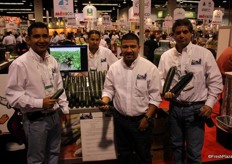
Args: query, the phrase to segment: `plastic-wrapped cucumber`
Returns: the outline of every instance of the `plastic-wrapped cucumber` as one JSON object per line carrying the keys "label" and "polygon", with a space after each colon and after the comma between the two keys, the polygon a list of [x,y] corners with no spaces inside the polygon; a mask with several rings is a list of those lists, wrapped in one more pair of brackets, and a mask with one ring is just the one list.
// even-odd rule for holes
{"label": "plastic-wrapped cucumber", "polygon": [[95,98],[99,98],[99,91],[98,78],[98,74],[96,70],[94,73],[94,79],[95,93]]}
{"label": "plastic-wrapped cucumber", "polygon": [[64,89],[67,89],[69,81],[70,81],[69,78],[69,76],[66,76],[64,82]]}
{"label": "plastic-wrapped cucumber", "polygon": [[76,94],[76,87],[74,82],[72,82],[70,87],[71,97],[71,98],[75,99],[76,95],[75,92]]}
{"label": "plastic-wrapped cucumber", "polygon": [[184,77],[183,75],[182,79],[169,91],[175,94],[176,95],[178,95],[185,87],[191,80],[193,78],[193,74],[194,73],[191,72],[187,73]]}
{"label": "plastic-wrapped cucumber", "polygon": [[99,95],[99,99],[101,97],[103,88],[103,82],[104,84],[103,79],[103,75],[102,71],[99,71],[98,74],[98,79],[99,93],[98,91]]}
{"label": "plastic-wrapped cucumber", "polygon": [[169,70],[164,83],[162,94],[164,95],[165,93],[169,91],[171,84],[177,68],[176,66],[172,66]]}
{"label": "plastic-wrapped cucumber", "polygon": [[94,90],[94,78],[93,80],[94,76],[94,72],[93,71],[89,71],[88,74],[88,79],[90,90],[91,97],[95,97]]}

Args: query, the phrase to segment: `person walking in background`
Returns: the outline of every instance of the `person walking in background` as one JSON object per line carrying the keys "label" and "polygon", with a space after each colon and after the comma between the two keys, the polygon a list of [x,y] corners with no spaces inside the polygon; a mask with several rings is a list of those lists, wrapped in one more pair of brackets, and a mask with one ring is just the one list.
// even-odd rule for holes
{"label": "person walking in background", "polygon": [[165,52],[161,57],[158,68],[161,76],[161,80],[167,80],[167,73],[172,66],[176,66],[175,74],[171,84],[171,88],[175,85],[187,74],[191,72],[193,73],[193,78],[181,92],[175,94],[169,91],[164,93],[164,98],[170,100],[170,130],[172,146],[173,146],[174,164],[180,164],[185,163],[185,158],[187,155],[187,163],[191,164],[202,163],[201,151],[202,149],[204,138],[204,125],[206,119],[210,117],[213,108],[218,99],[218,95],[222,92],[222,80],[221,75],[214,58],[210,51],[200,46],[192,44],[191,40],[193,29],[191,22],[187,19],[179,19],[174,23],[172,28],[173,34],[176,44],[173,48]]}
{"label": "person walking in background", "polygon": [[23,114],[23,124],[28,146],[27,157],[27,164],[42,163],[48,163],[53,164],[58,163],[61,143],[61,128],[58,110],[60,110],[65,114],[69,113],[67,98],[64,92],[58,99],[52,99],[51,97],[58,89],[63,88],[63,85],[57,61],[49,54],[47,50],[49,45],[49,33],[47,25],[41,22],[35,22],[29,26],[28,31],[27,42],[31,48],[27,52],[13,61],[9,68],[8,79],[6,90],[6,98],[11,106],[20,110]]}
{"label": "person walking in background", "polygon": [[151,39],[145,41],[144,44],[145,47],[146,45],[148,49],[146,54],[144,54],[148,60],[152,62],[153,64],[154,60],[154,52],[157,47],[158,49],[158,45],[156,41],[155,40],[155,35],[153,34],[151,34],[149,38]]}
{"label": "person walking in background", "polygon": [[110,49],[100,46],[101,37],[100,32],[96,30],[93,30],[88,33],[88,44],[89,42],[88,49],[88,69],[91,70],[103,71],[108,70],[109,66],[119,59],[114,55]]}
{"label": "person walking in background", "polygon": [[[102,94],[102,101],[106,104],[113,100],[113,102],[115,109],[113,112],[114,119],[115,145],[118,159],[120,164],[132,164],[137,163],[134,161],[139,161],[139,164],[152,164],[151,151],[153,122],[152,119],[154,113],[161,101],[160,93],[161,83],[158,70],[156,66],[145,58],[139,56],[140,47],[139,44],[139,39],[134,33],[129,33],[122,36],[121,53],[122,51],[123,58],[111,65],[107,73]],[[109,109],[108,105],[98,107],[102,110],[105,111]],[[137,160],[134,159],[134,151],[139,159]]]}
{"label": "person walking in background", "polygon": [[217,62],[217,64],[222,75],[223,79],[225,79],[225,72],[231,72],[232,70],[232,46],[227,47],[222,53],[221,53],[216,62]]}

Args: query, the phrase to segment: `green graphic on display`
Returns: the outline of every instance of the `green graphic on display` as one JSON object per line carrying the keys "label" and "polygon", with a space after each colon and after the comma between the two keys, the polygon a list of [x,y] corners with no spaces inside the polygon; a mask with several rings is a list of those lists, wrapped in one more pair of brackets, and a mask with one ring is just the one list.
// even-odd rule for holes
{"label": "green graphic on display", "polygon": [[51,52],[51,54],[57,61],[60,65],[60,69],[63,70],[81,70],[81,55],[80,50],[76,50],[74,51],[55,51]]}

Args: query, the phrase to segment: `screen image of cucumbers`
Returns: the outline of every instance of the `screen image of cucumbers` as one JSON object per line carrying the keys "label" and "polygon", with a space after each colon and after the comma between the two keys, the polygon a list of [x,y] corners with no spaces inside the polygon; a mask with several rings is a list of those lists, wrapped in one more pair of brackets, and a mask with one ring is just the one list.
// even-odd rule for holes
{"label": "screen image of cucumbers", "polygon": [[54,99],[58,99],[60,95],[64,92],[64,89],[62,88],[58,90],[57,90],[55,94],[50,98]]}

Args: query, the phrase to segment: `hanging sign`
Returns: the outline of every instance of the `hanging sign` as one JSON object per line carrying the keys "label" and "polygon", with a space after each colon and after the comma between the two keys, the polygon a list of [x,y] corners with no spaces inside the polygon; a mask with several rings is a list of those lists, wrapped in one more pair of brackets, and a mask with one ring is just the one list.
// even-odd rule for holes
{"label": "hanging sign", "polygon": [[112,25],[112,23],[110,15],[103,15],[102,18],[102,25],[108,26]]}
{"label": "hanging sign", "polygon": [[88,21],[93,20],[93,21],[97,20],[97,11],[96,7],[90,4],[86,6],[83,8],[83,13],[84,21]]}
{"label": "hanging sign", "polygon": [[[145,18],[150,17],[151,13],[151,0],[144,0],[144,16]],[[139,16],[139,1],[141,0],[133,0],[133,12],[134,16]]]}
{"label": "hanging sign", "polygon": [[224,13],[220,10],[214,10],[213,14],[213,18],[212,23],[215,24],[221,24],[222,22],[223,17]]}
{"label": "hanging sign", "polygon": [[173,23],[173,18],[170,16],[166,16],[165,19],[163,26],[166,27],[172,27]]}
{"label": "hanging sign", "polygon": [[180,19],[184,19],[185,17],[185,10],[182,8],[176,8],[174,11],[174,20]]}
{"label": "hanging sign", "polygon": [[129,18],[129,22],[139,22],[139,16],[135,16],[133,11],[133,7],[129,8],[128,12]]}
{"label": "hanging sign", "polygon": [[73,0],[53,0],[54,12],[54,17],[73,17],[74,15],[73,4]]}
{"label": "hanging sign", "polygon": [[214,7],[214,2],[211,0],[200,0],[199,4],[198,5],[198,19],[212,19]]}

